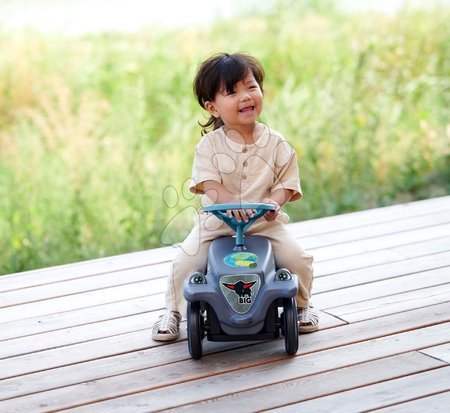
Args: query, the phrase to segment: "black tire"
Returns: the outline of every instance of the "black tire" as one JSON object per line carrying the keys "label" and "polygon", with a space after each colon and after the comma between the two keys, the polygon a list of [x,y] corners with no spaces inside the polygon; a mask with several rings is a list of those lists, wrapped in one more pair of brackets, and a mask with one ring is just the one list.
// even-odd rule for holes
{"label": "black tire", "polygon": [[190,354],[193,359],[200,359],[202,356],[202,350],[203,328],[203,317],[200,312],[200,302],[188,302],[187,315],[188,342],[188,345]]}
{"label": "black tire", "polygon": [[297,309],[296,302],[294,298],[284,298],[283,301],[283,334],[285,338],[285,347],[287,354],[291,355],[295,355],[297,352],[299,344],[298,334],[297,313]]}

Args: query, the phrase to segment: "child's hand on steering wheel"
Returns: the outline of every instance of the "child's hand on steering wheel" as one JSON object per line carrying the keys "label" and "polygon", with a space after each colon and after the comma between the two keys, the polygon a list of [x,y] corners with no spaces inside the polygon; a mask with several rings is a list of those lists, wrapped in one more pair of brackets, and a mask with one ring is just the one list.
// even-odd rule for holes
{"label": "child's hand on steering wheel", "polygon": [[243,220],[246,224],[249,220],[249,218],[252,218],[256,212],[256,210],[252,209],[243,209],[239,210],[227,210],[227,214],[230,219],[234,216],[237,222],[242,222]]}
{"label": "child's hand on steering wheel", "polygon": [[265,220],[269,222],[274,221],[279,214],[281,209],[280,205],[274,200],[269,198],[265,198],[262,202],[267,203],[275,205],[276,209],[272,211],[267,211],[264,215]]}
{"label": "child's hand on steering wheel", "polygon": [[234,217],[238,223],[244,221],[246,224],[249,220],[249,218],[252,218],[256,212],[256,210],[254,209],[241,209],[239,210],[228,210],[226,211],[229,218],[230,218]]}

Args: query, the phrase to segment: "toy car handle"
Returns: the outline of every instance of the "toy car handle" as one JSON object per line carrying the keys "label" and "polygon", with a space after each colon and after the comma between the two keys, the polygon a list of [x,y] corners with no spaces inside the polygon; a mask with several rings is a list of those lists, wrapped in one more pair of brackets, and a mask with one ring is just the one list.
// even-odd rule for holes
{"label": "toy car handle", "polygon": [[[204,207],[203,211],[212,213],[232,228],[236,233],[236,249],[240,250],[245,249],[244,244],[244,237],[243,235],[248,228],[258,219],[268,211],[276,210],[276,206],[269,203],[226,203],[224,204],[216,204]],[[231,210],[247,210],[250,209],[255,209],[256,213],[252,217],[248,217],[248,222],[242,221],[238,222],[234,216],[230,218],[226,211]]]}

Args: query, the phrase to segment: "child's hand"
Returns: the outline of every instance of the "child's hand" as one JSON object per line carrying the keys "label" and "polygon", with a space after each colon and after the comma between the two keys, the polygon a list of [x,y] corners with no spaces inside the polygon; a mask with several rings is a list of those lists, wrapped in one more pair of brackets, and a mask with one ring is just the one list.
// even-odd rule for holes
{"label": "child's hand", "polygon": [[276,209],[272,211],[267,211],[264,215],[265,220],[269,222],[274,221],[279,214],[281,209],[280,205],[274,200],[269,198],[265,198],[262,202],[267,203],[275,205]]}
{"label": "child's hand", "polygon": [[256,212],[256,210],[252,209],[243,209],[239,210],[227,210],[227,214],[230,219],[234,216],[238,223],[244,221],[246,224],[249,220],[249,218],[252,218]]}

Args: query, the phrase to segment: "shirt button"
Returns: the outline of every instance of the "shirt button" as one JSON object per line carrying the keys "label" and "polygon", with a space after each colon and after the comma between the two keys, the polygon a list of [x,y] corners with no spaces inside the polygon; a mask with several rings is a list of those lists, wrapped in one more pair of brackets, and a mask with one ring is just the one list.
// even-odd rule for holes
{"label": "shirt button", "polygon": [[246,167],[248,166],[248,162],[246,161],[244,161],[243,166]]}
{"label": "shirt button", "polygon": [[247,147],[244,147],[242,150],[243,153],[246,153],[247,151]]}
{"label": "shirt button", "polygon": [[242,175],[242,179],[245,180],[247,179],[247,177],[244,173],[244,175]]}

